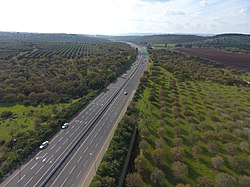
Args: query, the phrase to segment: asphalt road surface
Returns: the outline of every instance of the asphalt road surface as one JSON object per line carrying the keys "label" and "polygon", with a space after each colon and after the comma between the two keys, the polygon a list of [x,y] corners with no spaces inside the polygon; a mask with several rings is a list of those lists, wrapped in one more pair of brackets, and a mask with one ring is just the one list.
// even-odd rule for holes
{"label": "asphalt road surface", "polygon": [[[115,81],[112,83],[90,103],[74,118],[69,123],[69,127],[60,131],[49,141],[49,145],[44,149],[38,152],[29,162],[22,166],[14,172],[0,184],[3,187],[34,187],[38,186],[71,187],[80,186],[84,187],[89,185],[103,156],[107,149],[118,122],[124,114],[129,103],[138,85],[141,76],[146,67],[148,59],[147,55],[138,55],[136,60],[128,71]],[[138,52],[142,53],[146,51],[144,48],[140,47]]]}

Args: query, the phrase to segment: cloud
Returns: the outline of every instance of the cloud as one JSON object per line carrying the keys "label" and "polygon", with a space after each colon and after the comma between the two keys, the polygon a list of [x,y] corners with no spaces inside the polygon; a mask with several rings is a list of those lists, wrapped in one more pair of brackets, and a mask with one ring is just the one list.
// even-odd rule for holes
{"label": "cloud", "polygon": [[167,15],[176,15],[174,16],[178,15],[176,16],[185,15],[186,15],[186,13],[182,11],[178,10],[173,10],[175,11],[167,11]]}
{"label": "cloud", "polygon": [[202,0],[202,2],[201,3],[206,6],[210,5],[209,4],[208,0]]}
{"label": "cloud", "polygon": [[240,11],[241,14],[244,15],[250,14],[250,8],[246,7],[248,8],[242,8]]}
{"label": "cloud", "polygon": [[141,0],[141,1],[154,3],[157,2],[161,3],[170,1],[172,0]]}

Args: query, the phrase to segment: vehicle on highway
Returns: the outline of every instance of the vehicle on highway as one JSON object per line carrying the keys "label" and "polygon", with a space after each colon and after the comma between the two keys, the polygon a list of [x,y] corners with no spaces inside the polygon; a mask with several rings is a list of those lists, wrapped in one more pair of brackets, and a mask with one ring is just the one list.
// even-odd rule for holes
{"label": "vehicle on highway", "polygon": [[68,123],[64,123],[61,128],[64,129],[68,128],[69,124]]}
{"label": "vehicle on highway", "polygon": [[46,148],[49,144],[49,143],[50,142],[46,141],[42,143],[39,148],[42,149]]}
{"label": "vehicle on highway", "polygon": [[127,95],[128,93],[129,92],[124,92],[124,95]]}

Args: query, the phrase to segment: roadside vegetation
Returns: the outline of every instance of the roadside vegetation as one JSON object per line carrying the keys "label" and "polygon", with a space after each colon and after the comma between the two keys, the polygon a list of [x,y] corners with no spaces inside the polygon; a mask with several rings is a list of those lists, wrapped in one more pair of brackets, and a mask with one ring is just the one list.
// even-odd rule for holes
{"label": "roadside vegetation", "polygon": [[[54,54],[51,56],[31,56],[33,52],[18,55],[4,60],[0,60],[0,154],[0,180],[7,173],[16,167],[28,157],[32,152],[36,150],[40,143],[50,138],[54,133],[58,131],[63,123],[66,122],[92,99],[104,88],[126,70],[128,69],[136,56],[136,52],[129,45],[121,43],[84,44],[76,43],[61,43],[61,47],[66,49],[70,54],[68,57],[60,54],[56,54],[55,49],[60,48],[60,43],[43,43],[41,49],[36,49],[36,51],[41,51],[46,50]],[[86,52],[87,55],[77,55],[79,51]]]}
{"label": "roadside vegetation", "polygon": [[113,137],[110,143],[109,147],[102,160],[99,166],[95,177],[92,182],[90,186],[93,187],[101,187],[105,186],[110,187],[117,187],[121,176],[123,171],[123,167],[128,153],[130,143],[134,130],[136,127],[137,120],[136,120],[135,116],[131,116],[129,109],[125,116],[122,120],[118,125]]}
{"label": "roadside vegetation", "polygon": [[186,56],[177,52],[154,50],[150,55],[153,64],[141,79],[141,83],[137,94],[135,97],[136,101],[132,110],[138,119],[138,124],[139,133],[134,150],[134,159],[131,160],[131,164],[124,185],[129,187],[136,186],[165,186],[169,187],[174,186],[195,186],[199,187],[204,186],[210,187],[214,186],[221,187],[250,186],[250,148],[249,144],[250,130],[250,87],[238,77],[236,72],[218,67],[211,62],[194,57]]}

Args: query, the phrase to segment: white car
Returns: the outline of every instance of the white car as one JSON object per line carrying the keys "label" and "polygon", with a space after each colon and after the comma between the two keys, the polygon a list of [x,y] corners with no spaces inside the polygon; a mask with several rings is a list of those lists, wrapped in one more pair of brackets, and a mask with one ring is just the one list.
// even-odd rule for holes
{"label": "white car", "polygon": [[69,124],[68,123],[64,123],[61,128],[64,129],[68,128]]}
{"label": "white car", "polygon": [[49,145],[49,143],[50,142],[46,141],[42,143],[39,148],[42,149],[43,149]]}
{"label": "white car", "polygon": [[129,92],[124,92],[124,95],[127,95],[128,93]]}

